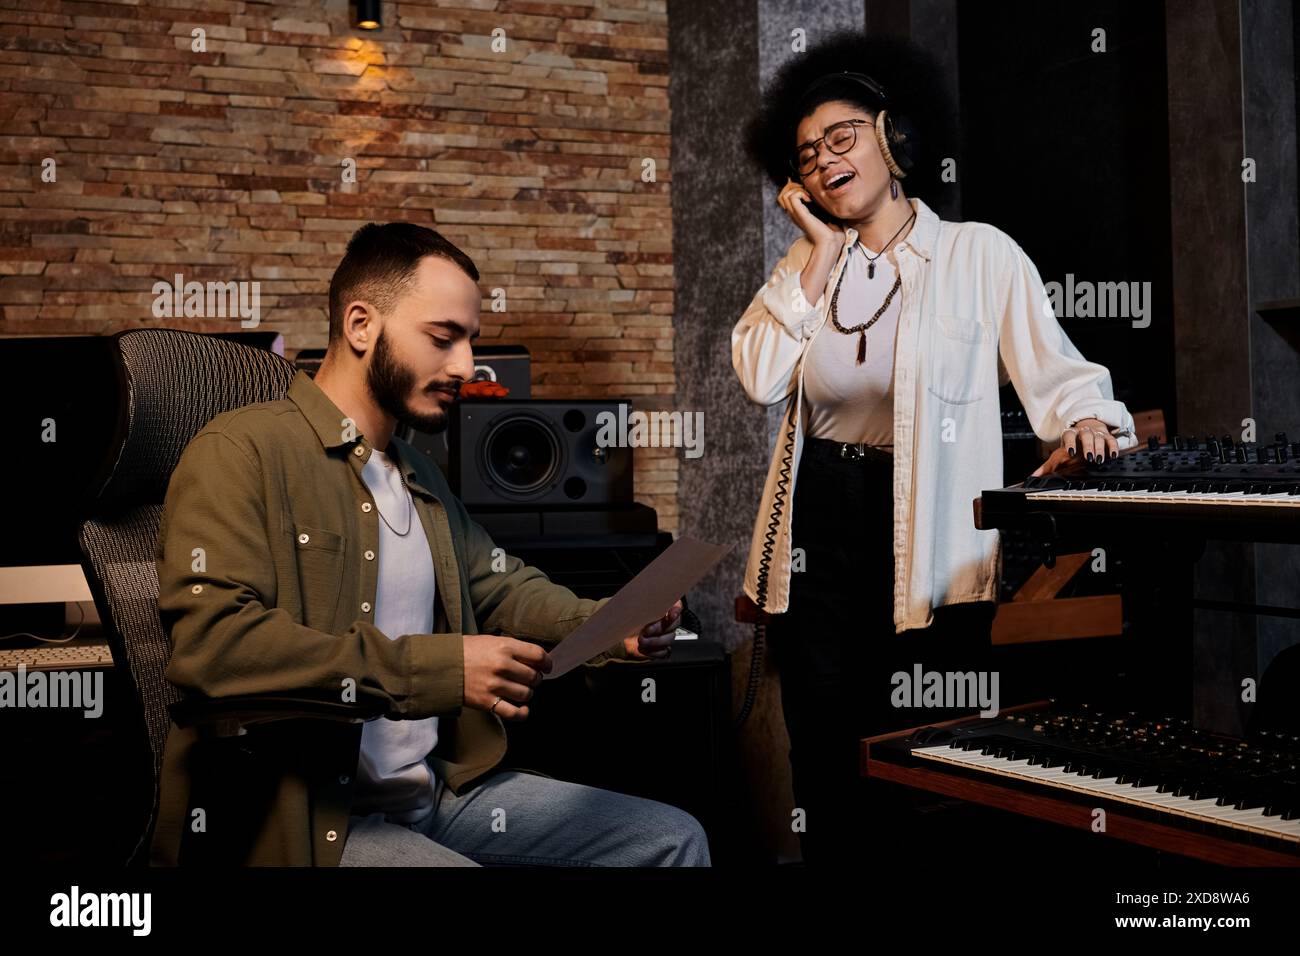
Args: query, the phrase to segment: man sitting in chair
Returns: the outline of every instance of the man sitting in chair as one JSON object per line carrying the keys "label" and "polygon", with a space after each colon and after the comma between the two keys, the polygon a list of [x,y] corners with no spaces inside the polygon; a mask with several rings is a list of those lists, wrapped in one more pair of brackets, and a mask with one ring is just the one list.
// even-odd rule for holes
{"label": "man sitting in chair", "polygon": [[[433,230],[408,223],[369,224],[355,233],[331,281],[329,347],[315,381],[299,370],[285,398],[217,415],[188,445],[169,483],[158,547],[159,609],[173,649],[166,677],[186,693],[211,699],[272,694],[384,714],[367,722],[295,719],[267,722],[242,737],[212,738],[173,724],[167,743],[151,860],[160,865],[206,861],[285,865],[472,865],[484,863],[669,866],[709,865],[708,841],[693,816],[665,804],[497,767],[507,747],[503,722],[527,719],[529,699],[552,661],[543,646],[562,639],[604,603],[582,598],[494,546],[428,458],[392,435],[399,421],[436,433],[447,426],[447,410],[474,369],[471,341],[479,335],[479,273],[469,257]],[[668,656],[681,602],[594,663]]]}

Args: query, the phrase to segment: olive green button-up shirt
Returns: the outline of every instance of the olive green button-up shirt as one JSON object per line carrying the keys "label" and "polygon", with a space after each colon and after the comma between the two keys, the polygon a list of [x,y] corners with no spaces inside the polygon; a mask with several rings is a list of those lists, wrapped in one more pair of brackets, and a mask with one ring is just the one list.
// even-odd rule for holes
{"label": "olive green button-up shirt", "polygon": [[[381,709],[388,719],[440,718],[440,741],[428,760],[453,793],[495,768],[507,749],[503,722],[492,713],[464,707],[463,634],[498,633],[553,646],[605,602],[583,599],[497,547],[451,492],[443,475],[428,458],[395,437],[387,450],[399,464],[431,548],[438,583],[432,634],[385,635],[375,625],[380,517],[360,473],[373,448],[315,383],[300,371],[283,400],[247,406],[215,417],[187,446],[169,484],[157,549],[160,614],[173,648],[165,676],[186,694],[214,699],[267,693]],[[289,865],[337,865],[345,843],[363,724],[297,719],[266,724],[235,738],[212,738],[173,723],[167,740],[151,859],[157,865],[210,861]],[[592,661],[626,658],[621,645]]]}

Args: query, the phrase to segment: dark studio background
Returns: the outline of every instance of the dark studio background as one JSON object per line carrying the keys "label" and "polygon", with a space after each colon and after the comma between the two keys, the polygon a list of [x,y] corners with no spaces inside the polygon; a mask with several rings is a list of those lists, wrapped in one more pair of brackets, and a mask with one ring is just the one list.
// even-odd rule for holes
{"label": "dark studio background", "polygon": [[[992,223],[1019,241],[1045,280],[1064,283],[1068,272],[1078,280],[1152,282],[1151,327],[1136,330],[1123,318],[1061,318],[1062,326],[1083,355],[1108,367],[1117,396],[1132,410],[1165,408],[1174,428],[1172,290],[1169,223],[1169,179],[1164,17],[1159,3],[1044,4],[1015,0],[997,6],[997,17],[979,14],[978,5],[958,5],[963,171],[960,219]],[[1091,53],[1088,37],[1097,25],[1107,29],[1107,55]]]}

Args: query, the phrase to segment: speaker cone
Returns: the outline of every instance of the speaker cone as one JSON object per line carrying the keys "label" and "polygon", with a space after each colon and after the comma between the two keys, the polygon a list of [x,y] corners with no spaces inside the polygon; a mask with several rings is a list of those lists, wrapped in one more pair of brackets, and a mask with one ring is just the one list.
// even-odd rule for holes
{"label": "speaker cone", "polygon": [[482,458],[487,479],[497,485],[506,493],[525,496],[534,494],[554,484],[561,469],[561,446],[551,427],[543,420],[523,415],[508,417],[492,425],[483,439]]}

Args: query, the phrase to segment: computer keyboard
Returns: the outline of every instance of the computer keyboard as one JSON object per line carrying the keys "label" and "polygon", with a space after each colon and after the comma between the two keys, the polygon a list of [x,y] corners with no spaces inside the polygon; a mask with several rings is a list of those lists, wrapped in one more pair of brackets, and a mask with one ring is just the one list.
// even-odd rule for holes
{"label": "computer keyboard", "polygon": [[55,645],[31,648],[5,649],[0,650],[0,671],[14,671],[22,664],[28,670],[64,670],[113,667],[113,661],[108,644],[78,644],[74,645]]}

